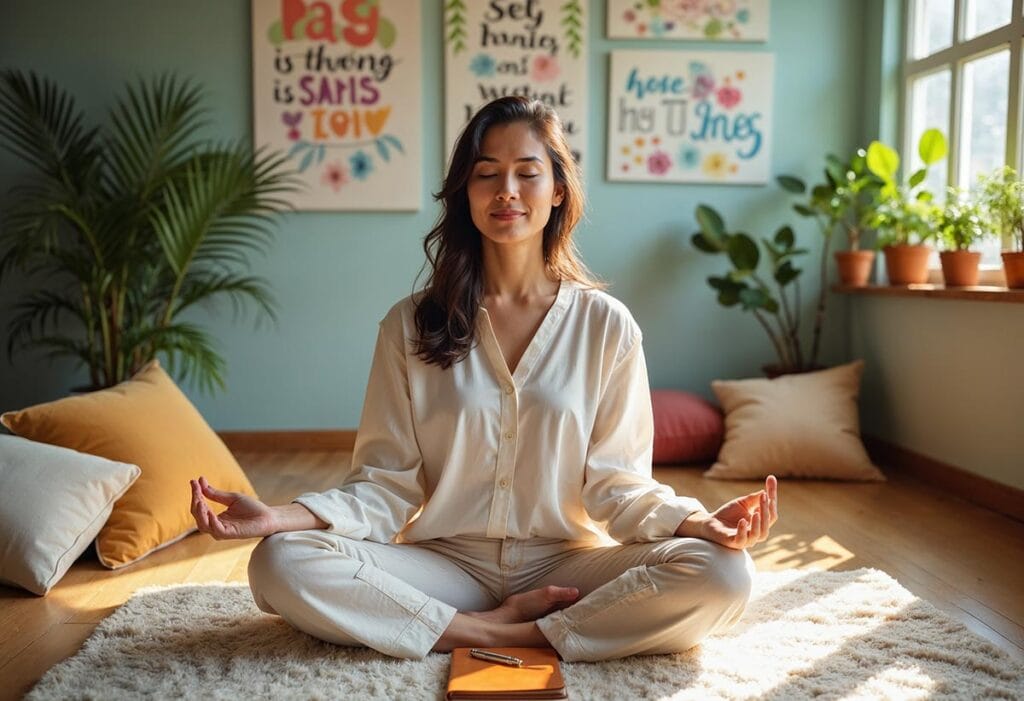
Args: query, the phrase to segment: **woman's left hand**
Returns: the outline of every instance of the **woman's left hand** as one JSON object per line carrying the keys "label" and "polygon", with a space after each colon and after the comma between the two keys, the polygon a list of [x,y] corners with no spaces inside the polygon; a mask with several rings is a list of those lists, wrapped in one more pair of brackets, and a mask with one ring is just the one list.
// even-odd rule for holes
{"label": "woman's left hand", "polygon": [[777,480],[773,475],[769,475],[766,480],[764,489],[729,501],[712,513],[695,513],[685,519],[676,531],[676,535],[686,537],[696,537],[711,541],[735,549],[744,549],[749,548],[767,539],[771,528],[776,522],[778,517],[778,501]]}

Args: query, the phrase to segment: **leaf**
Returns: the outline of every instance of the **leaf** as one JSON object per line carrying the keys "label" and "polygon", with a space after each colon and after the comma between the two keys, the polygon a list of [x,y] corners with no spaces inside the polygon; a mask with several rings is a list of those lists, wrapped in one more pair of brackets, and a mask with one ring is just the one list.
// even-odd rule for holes
{"label": "leaf", "polygon": [[921,136],[918,146],[919,155],[925,165],[931,165],[941,160],[947,155],[948,149],[947,141],[941,131],[934,128],[926,130]]}
{"label": "leaf", "polygon": [[796,204],[792,207],[796,212],[806,217],[813,217],[817,215],[814,210],[802,204]]}
{"label": "leaf", "polygon": [[709,239],[702,233],[699,232],[692,235],[691,240],[695,248],[701,251],[712,254],[719,253],[724,249],[720,246],[716,245],[713,241]]}
{"label": "leaf", "polygon": [[775,272],[774,277],[780,286],[786,286],[795,279],[802,273],[802,270],[795,268],[790,261],[784,261]]}
{"label": "leaf", "polygon": [[715,240],[725,239],[725,234],[724,223],[718,212],[708,205],[701,204],[696,207],[696,218],[704,234]]}
{"label": "leaf", "polygon": [[374,141],[376,148],[381,157],[386,163],[390,158],[385,141],[381,139],[378,139]]}
{"label": "leaf", "polygon": [[395,41],[397,36],[397,32],[393,23],[382,15],[379,19],[378,27],[377,40],[381,47],[386,50],[391,48]]}
{"label": "leaf", "polygon": [[719,303],[726,307],[734,306],[739,302],[741,290],[746,289],[745,285],[735,283],[726,278],[720,278],[712,276],[707,279],[710,286],[718,291],[718,299]]}
{"label": "leaf", "polygon": [[287,153],[287,157],[290,158],[294,157],[297,153],[311,145],[304,140],[300,140],[295,142],[291,148]]}
{"label": "leaf", "polygon": [[743,309],[747,311],[766,307],[770,300],[769,295],[759,288],[748,288],[743,289],[738,293],[739,299],[742,304]]}
{"label": "leaf", "polygon": [[784,250],[788,250],[794,245],[795,237],[794,233],[791,227],[787,225],[780,228],[776,233],[773,240]]}
{"label": "leaf", "polygon": [[404,150],[402,146],[400,141],[395,137],[391,135],[384,135],[382,138],[392,145],[395,149],[404,154]]}
{"label": "leaf", "polygon": [[831,178],[834,184],[839,184],[847,181],[847,169],[840,159],[833,154],[829,154],[826,158],[826,172]]}
{"label": "leaf", "polygon": [[317,152],[316,161],[318,165],[322,162],[325,156],[326,152],[326,147],[322,144],[317,147]]}
{"label": "leaf", "polygon": [[313,159],[316,154],[316,149],[310,148],[306,153],[301,160],[298,168],[298,172],[303,172],[309,168],[312,163]]}
{"label": "leaf", "polygon": [[913,188],[917,186],[924,181],[927,175],[927,168],[921,168],[912,174],[908,182],[909,186]]}
{"label": "leaf", "polygon": [[794,194],[803,194],[806,189],[805,183],[800,179],[793,176],[783,175],[777,176],[777,181],[782,188],[787,191]]}
{"label": "leaf", "polygon": [[899,156],[895,150],[878,141],[873,141],[869,146],[867,151],[866,162],[868,169],[887,183],[893,182],[900,163]]}
{"label": "leaf", "polygon": [[731,261],[738,269],[745,270],[752,270],[756,269],[759,261],[759,250],[755,242],[745,234],[739,233],[729,237],[727,241],[727,252]]}

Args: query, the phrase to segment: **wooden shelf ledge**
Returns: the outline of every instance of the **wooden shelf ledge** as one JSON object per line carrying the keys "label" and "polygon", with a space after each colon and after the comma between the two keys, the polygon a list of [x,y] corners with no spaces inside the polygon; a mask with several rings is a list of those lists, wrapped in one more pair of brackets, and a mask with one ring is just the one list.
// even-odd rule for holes
{"label": "wooden shelf ledge", "polygon": [[871,296],[889,296],[952,299],[995,302],[1024,303],[1024,289],[1009,289],[1005,287],[983,286],[952,288],[934,284],[913,284],[900,286],[869,285],[862,287],[856,287],[836,285],[832,287],[833,291],[840,294]]}

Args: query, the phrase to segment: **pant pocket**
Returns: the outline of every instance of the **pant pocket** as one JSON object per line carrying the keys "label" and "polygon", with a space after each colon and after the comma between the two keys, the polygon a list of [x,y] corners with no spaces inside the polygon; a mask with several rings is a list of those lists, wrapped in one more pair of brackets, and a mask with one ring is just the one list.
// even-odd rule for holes
{"label": "pant pocket", "polygon": [[426,594],[367,563],[363,564],[354,576],[377,591],[381,595],[389,599],[412,615],[416,615],[426,604],[430,600]]}

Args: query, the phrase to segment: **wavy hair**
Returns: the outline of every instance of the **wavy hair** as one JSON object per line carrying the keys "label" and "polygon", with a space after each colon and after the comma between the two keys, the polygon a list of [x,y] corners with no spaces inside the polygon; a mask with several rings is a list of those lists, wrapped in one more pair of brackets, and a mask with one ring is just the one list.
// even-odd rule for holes
{"label": "wavy hair", "polygon": [[446,369],[467,356],[475,341],[476,320],[483,294],[482,234],[472,221],[467,190],[470,173],[481,153],[481,144],[488,129],[494,126],[523,121],[545,146],[553,167],[554,180],[565,188],[561,205],[553,208],[543,231],[543,258],[548,275],[554,279],[576,281],[587,287],[604,290],[608,285],[597,279],[582,262],[573,239],[573,231],[583,215],[585,201],[579,168],[568,143],[561,120],[553,109],[540,101],[518,96],[507,96],[492,101],[478,111],[463,130],[454,148],[442,189],[432,196],[442,204],[442,211],[433,229],[426,235],[423,245],[430,271],[426,285],[417,295],[414,316],[417,334],[414,346],[416,355],[429,364],[437,364]]}

